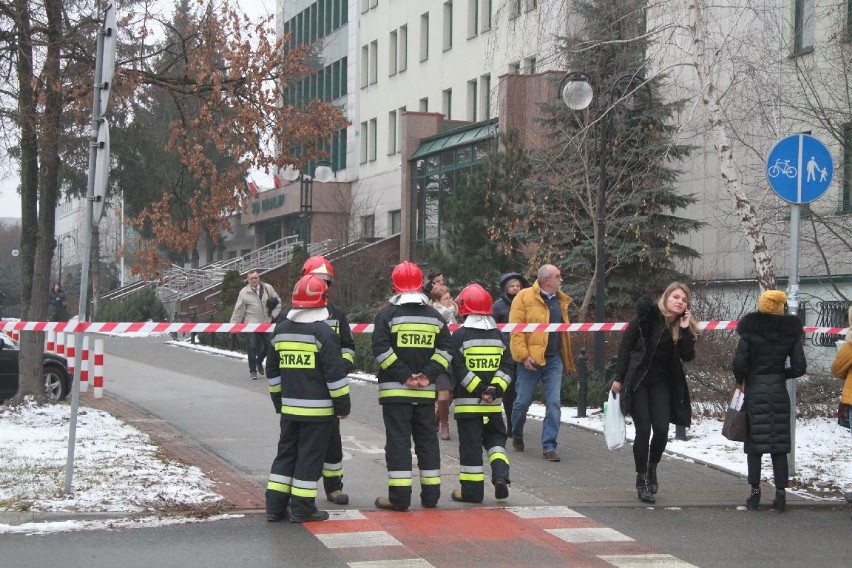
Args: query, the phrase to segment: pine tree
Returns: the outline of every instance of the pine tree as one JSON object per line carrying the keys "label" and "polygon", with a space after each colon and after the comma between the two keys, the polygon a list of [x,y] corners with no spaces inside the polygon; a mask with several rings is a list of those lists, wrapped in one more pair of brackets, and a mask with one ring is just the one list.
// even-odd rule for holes
{"label": "pine tree", "polygon": [[[568,68],[586,73],[595,93],[589,109],[574,112],[561,103],[546,106],[544,125],[551,133],[552,145],[533,157],[535,175],[527,183],[530,240],[543,243],[533,258],[535,265],[550,261],[562,268],[566,290],[578,300],[582,298],[581,316],[591,304],[596,256],[596,198],[600,185],[600,160],[606,164],[606,280],[609,306],[632,305],[636,296],[660,291],[668,281],[683,277],[676,269],[676,260],[697,257],[698,252],[674,241],[676,237],[697,229],[701,223],[675,215],[677,211],[696,201],[693,196],[675,193],[674,184],[679,174],[675,163],[689,156],[691,147],[674,142],[673,116],[682,103],[665,103],[661,99],[665,76],[647,77],[646,42],[644,38],[644,1],[580,0],[574,4],[574,13],[580,18],[577,34],[565,39],[564,48]],[[600,136],[605,140],[604,153],[600,155]]]}

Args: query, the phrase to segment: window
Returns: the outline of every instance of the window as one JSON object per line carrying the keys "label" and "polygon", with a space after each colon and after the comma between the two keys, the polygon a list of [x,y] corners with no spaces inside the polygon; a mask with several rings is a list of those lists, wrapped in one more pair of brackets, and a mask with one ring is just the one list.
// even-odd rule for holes
{"label": "window", "polygon": [[370,8],[375,8],[378,4],[378,0],[370,0]]}
{"label": "window", "polygon": [[360,5],[361,3],[361,14],[365,13],[369,11],[369,1],[371,0],[361,0]]}
{"label": "window", "polygon": [[535,9],[537,6],[537,0],[526,0],[526,7],[527,11],[531,11]]}
{"label": "window", "polygon": [[468,16],[467,37],[470,39],[477,36],[478,30],[479,6],[479,0],[468,0]]}
{"label": "window", "polygon": [[537,59],[534,57],[529,57],[524,60],[524,66],[526,74],[534,74],[536,71],[536,67]]}
{"label": "window", "polygon": [[513,18],[518,17],[521,13],[524,0],[511,0],[511,6],[510,17]]}
{"label": "window", "polygon": [[443,4],[443,50],[446,51],[452,49],[453,43],[452,39],[453,29],[453,4],[451,0]]}
{"label": "window", "polygon": [[844,131],[843,158],[843,171],[844,173],[842,185],[842,211],[846,213],[852,213],[852,123],[845,124]]}
{"label": "window", "polygon": [[395,30],[390,32],[389,37],[388,51],[389,61],[389,76],[393,76],[397,73],[398,61],[398,32]]}
{"label": "window", "polygon": [[361,49],[361,77],[360,84],[361,88],[367,87],[369,83],[369,46],[365,45]]}
{"label": "window", "polygon": [[401,210],[394,210],[388,212],[388,221],[389,235],[393,235],[401,233]]}
{"label": "window", "polygon": [[398,65],[398,71],[403,73],[407,68],[407,53],[408,41],[407,26],[403,26],[399,28],[398,41],[398,57],[397,61]]}
{"label": "window", "polygon": [[520,71],[520,63],[518,62],[512,62],[508,64],[508,73],[511,74],[518,74]]}
{"label": "window", "polygon": [[419,106],[418,110],[421,112],[427,112],[429,111],[428,106],[429,108],[429,101],[428,97],[424,97],[426,98],[421,98],[419,101]]}
{"label": "window", "polygon": [[420,62],[427,60],[429,56],[429,15],[428,12],[420,16]]}
{"label": "window", "polygon": [[369,50],[370,59],[369,68],[369,83],[374,85],[377,81],[377,75],[378,53],[378,45],[377,40],[370,43]]}
{"label": "window", "polygon": [[375,215],[367,215],[361,217],[361,238],[371,238],[375,237]]}
{"label": "window", "polygon": [[491,116],[491,106],[490,102],[491,92],[491,77],[489,73],[480,77],[479,99],[480,98],[479,104],[482,111],[482,119],[487,121]]}
{"label": "window", "polygon": [[467,120],[473,122],[477,122],[477,107],[478,103],[477,90],[477,80],[475,79],[467,82]]}
{"label": "window", "polygon": [[397,111],[389,111],[388,116],[387,155],[392,155],[396,153],[397,141]]}
{"label": "window", "polygon": [[807,53],[813,50],[815,37],[815,0],[795,0],[795,7],[794,30],[794,54],[800,54]]}
{"label": "window", "polygon": [[366,122],[361,122],[360,125],[359,135],[360,137],[360,163],[363,164],[368,161],[369,136],[368,123]]}
{"label": "window", "polygon": [[374,118],[369,121],[368,132],[368,161],[375,161],[377,157],[377,120],[378,119]]}
{"label": "window", "polygon": [[491,29],[492,19],[492,4],[493,0],[481,0],[481,11],[480,20],[481,24],[480,31],[486,31]]}
{"label": "window", "polygon": [[447,89],[443,91],[442,104],[443,102],[442,111],[448,121],[452,119],[451,111],[452,109],[452,89]]}

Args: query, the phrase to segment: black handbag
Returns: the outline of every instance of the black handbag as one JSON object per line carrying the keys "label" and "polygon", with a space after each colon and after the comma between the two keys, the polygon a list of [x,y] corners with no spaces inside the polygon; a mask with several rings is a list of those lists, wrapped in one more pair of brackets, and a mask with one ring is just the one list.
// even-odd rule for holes
{"label": "black handbag", "polygon": [[739,410],[728,404],[722,429],[722,435],[729,440],[739,442],[745,442],[747,435],[747,414],[742,406]]}

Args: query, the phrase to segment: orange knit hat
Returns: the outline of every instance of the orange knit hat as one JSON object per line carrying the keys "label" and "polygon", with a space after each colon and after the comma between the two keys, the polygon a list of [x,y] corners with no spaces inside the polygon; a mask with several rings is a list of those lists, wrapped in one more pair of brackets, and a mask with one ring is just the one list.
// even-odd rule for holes
{"label": "orange knit hat", "polygon": [[777,290],[767,290],[761,294],[758,303],[758,311],[778,315],[783,315],[785,306],[787,300],[787,296],[783,291]]}

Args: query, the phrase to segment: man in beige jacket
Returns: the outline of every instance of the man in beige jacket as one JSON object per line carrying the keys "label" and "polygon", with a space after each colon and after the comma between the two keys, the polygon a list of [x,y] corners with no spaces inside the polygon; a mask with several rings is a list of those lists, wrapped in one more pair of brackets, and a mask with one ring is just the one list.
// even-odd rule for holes
{"label": "man in beige jacket", "polygon": [[[247,276],[248,284],[239,293],[230,321],[232,323],[268,323],[275,320],[281,310],[280,297],[271,285],[260,281],[260,275],[256,269],[252,269]],[[264,374],[263,363],[268,350],[268,343],[266,333],[246,333],[247,343],[248,361],[251,380],[258,379],[258,374]]]}

